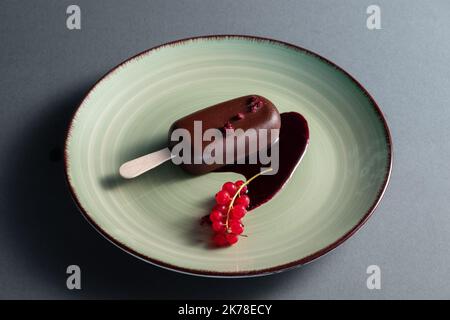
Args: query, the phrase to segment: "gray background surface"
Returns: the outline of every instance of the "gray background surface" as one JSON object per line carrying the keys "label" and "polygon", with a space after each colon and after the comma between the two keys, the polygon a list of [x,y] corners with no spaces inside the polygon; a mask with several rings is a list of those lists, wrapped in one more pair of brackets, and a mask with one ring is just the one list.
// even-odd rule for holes
{"label": "gray background surface", "polygon": [[[152,1],[8,1],[2,0],[0,7],[0,298],[259,298],[288,299],[311,298],[450,298],[450,278],[448,274],[450,259],[450,214],[448,205],[450,185],[450,146],[448,139],[450,132],[450,1],[299,1],[228,0]],[[136,259],[113,246],[92,229],[75,208],[65,183],[61,155],[65,131],[72,114],[88,89],[108,70],[126,58],[152,46],[184,37],[222,33],[265,36],[297,44],[327,57],[355,76],[373,95],[383,110],[391,129],[394,145],[394,168],[390,185],[376,213],[356,235],[330,254],[302,268],[269,277],[233,280],[197,278],[159,269]],[[74,2],[82,9],[82,31],[69,31],[66,27],[66,7]],[[82,268],[82,291],[66,290],[66,266],[76,264]],[[366,27],[366,9],[371,3],[381,6],[382,30],[369,31]],[[379,265],[382,271],[382,290],[366,289],[366,267],[372,264]]]}

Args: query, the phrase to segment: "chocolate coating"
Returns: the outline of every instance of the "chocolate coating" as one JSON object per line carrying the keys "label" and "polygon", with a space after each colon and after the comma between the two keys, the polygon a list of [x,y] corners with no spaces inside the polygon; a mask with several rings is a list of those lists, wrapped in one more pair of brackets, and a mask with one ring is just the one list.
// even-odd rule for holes
{"label": "chocolate coating", "polygon": [[[270,147],[270,143],[275,137],[270,136],[270,129],[280,129],[281,125],[280,115],[277,109],[271,101],[261,96],[255,95],[248,95],[223,102],[203,109],[186,116],[174,122],[169,129],[169,148],[172,149],[179,142],[171,140],[172,132],[177,129],[186,129],[194,141],[194,121],[202,121],[202,137],[206,130],[213,128],[218,129],[222,131],[222,137],[225,137],[225,129],[241,129],[245,131],[249,129],[255,129],[257,132],[261,129],[267,129],[269,133],[266,147]],[[209,165],[202,160],[200,164],[193,163],[194,159],[194,147],[192,142],[191,151],[191,160],[189,164],[183,162],[180,166],[185,170],[194,174],[201,174],[216,170],[224,166],[225,164],[214,163]],[[201,153],[212,142],[208,141],[201,141]],[[248,151],[246,146],[246,152]]]}

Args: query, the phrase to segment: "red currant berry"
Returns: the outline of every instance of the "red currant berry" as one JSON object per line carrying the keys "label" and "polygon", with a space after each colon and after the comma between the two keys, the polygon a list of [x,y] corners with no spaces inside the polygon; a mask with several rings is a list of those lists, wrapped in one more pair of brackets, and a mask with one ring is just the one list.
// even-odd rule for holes
{"label": "red currant berry", "polygon": [[229,221],[228,222],[229,226],[230,225],[234,223],[238,223],[242,225],[243,225],[241,219],[235,219],[230,217]]}
{"label": "red currant berry", "polygon": [[217,193],[216,193],[215,197],[217,204],[223,205],[227,205],[231,200],[229,193],[226,191],[222,190]]}
{"label": "red currant berry", "polygon": [[250,204],[250,199],[248,195],[241,195],[236,199],[234,203],[237,204],[244,206],[246,208],[248,208]]}
{"label": "red currant berry", "polygon": [[226,225],[221,221],[214,221],[212,224],[212,229],[216,232],[221,233],[225,233],[226,229]]}
{"label": "red currant berry", "polygon": [[217,221],[222,221],[224,217],[223,213],[219,211],[215,210],[213,210],[210,214],[210,219],[212,222]]}
{"label": "red currant berry", "polygon": [[242,225],[239,221],[231,220],[233,221],[229,223],[229,226],[231,233],[238,235],[243,234],[241,233],[245,230],[244,229]]}
{"label": "red currant berry", "polygon": [[[235,182],[235,185],[237,186],[238,190],[245,182],[241,180],[239,180]],[[240,194],[242,195],[246,193],[247,191],[247,186],[245,186],[241,189]]]}
{"label": "red currant berry", "polygon": [[228,206],[224,205],[216,204],[213,209],[214,210],[218,211],[225,214],[228,212]]}
{"label": "red currant berry", "polygon": [[222,187],[222,191],[223,190],[229,193],[229,194],[232,198],[235,194],[238,188],[237,187],[234,183],[230,182],[226,182]]}
{"label": "red currant berry", "polygon": [[231,211],[230,215],[232,219],[236,219],[236,220],[240,219],[245,216],[246,212],[247,212],[244,206],[240,205],[235,205],[231,210]]}
{"label": "red currant berry", "polygon": [[224,233],[218,233],[213,237],[213,241],[216,246],[225,246],[229,244],[229,243]]}
{"label": "red currant berry", "polygon": [[231,233],[227,233],[229,234],[226,234],[226,239],[227,243],[231,245],[235,244],[238,240],[238,239],[237,235]]}

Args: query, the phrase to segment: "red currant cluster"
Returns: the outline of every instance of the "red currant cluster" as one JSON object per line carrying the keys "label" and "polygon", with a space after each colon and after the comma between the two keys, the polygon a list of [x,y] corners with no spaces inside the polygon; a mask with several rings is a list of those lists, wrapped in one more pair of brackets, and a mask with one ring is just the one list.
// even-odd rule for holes
{"label": "red currant cluster", "polygon": [[214,244],[218,246],[226,246],[235,244],[238,240],[238,236],[245,230],[241,220],[245,215],[250,204],[250,199],[247,194],[247,186],[245,182],[241,180],[234,182],[227,182],[223,185],[221,190],[215,195],[216,204],[211,212],[209,216],[212,223],[212,227],[215,232],[213,240]]}

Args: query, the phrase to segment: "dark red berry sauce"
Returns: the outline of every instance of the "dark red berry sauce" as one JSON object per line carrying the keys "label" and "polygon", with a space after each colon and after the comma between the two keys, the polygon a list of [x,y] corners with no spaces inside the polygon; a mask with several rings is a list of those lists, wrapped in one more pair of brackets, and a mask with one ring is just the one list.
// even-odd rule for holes
{"label": "dark red berry sauce", "polygon": [[[263,175],[258,177],[249,184],[248,193],[251,200],[249,210],[256,208],[265,203],[275,196],[281,189],[293,173],[299,163],[307,145],[309,140],[309,131],[307,122],[303,116],[296,112],[287,112],[281,114],[281,126],[279,140],[279,171],[274,175]],[[235,164],[228,165],[217,170],[217,172],[233,172],[241,174],[247,179],[260,172],[261,164]],[[270,164],[263,166],[270,167]]]}

